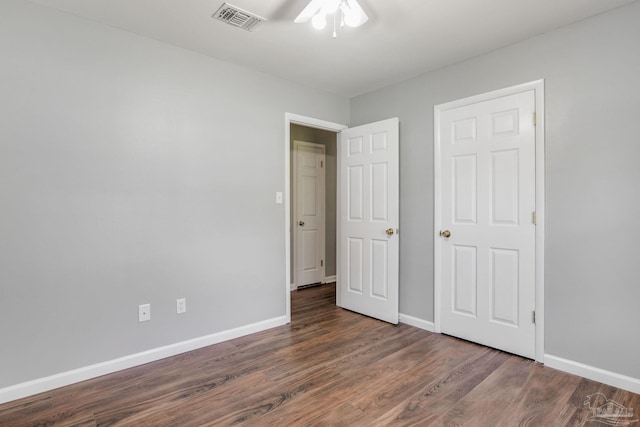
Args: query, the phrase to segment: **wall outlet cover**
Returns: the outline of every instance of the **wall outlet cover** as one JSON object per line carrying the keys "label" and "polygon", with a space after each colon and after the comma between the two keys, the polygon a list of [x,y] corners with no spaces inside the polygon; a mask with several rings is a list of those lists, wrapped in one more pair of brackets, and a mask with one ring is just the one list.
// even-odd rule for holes
{"label": "wall outlet cover", "polygon": [[138,312],[139,322],[142,322],[149,321],[151,317],[150,306],[150,304],[143,304],[138,306],[139,310]]}

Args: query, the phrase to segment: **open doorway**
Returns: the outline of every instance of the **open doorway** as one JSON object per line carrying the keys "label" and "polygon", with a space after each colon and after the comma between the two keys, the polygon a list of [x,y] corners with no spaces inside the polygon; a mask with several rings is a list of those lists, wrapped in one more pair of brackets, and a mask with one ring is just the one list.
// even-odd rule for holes
{"label": "open doorway", "polygon": [[337,272],[336,238],[337,218],[337,162],[338,134],[348,126],[309,117],[285,112],[285,136],[284,145],[285,167],[285,257],[286,261],[285,272],[285,301],[287,322],[291,322],[291,300],[292,284],[294,284],[294,235],[293,231],[297,220],[293,215],[294,200],[293,187],[293,155],[294,141],[299,140],[319,143],[325,147],[325,154],[333,164],[326,166],[327,171],[325,180],[326,194],[324,198],[325,206],[325,222],[324,227],[325,247],[323,251],[325,272],[323,281],[336,280]]}
{"label": "open doorway", "polygon": [[334,282],[336,275],[336,207],[337,175],[337,132],[328,130],[319,129],[292,123],[290,127],[290,218],[290,243],[291,247],[290,260],[291,290],[313,285]]}

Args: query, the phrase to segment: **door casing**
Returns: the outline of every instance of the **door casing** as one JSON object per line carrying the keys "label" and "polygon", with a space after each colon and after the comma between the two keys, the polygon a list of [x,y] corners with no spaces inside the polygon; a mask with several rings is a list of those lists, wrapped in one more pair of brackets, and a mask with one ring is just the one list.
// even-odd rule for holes
{"label": "door casing", "polygon": [[536,115],[535,142],[535,177],[536,193],[535,197],[536,209],[535,250],[535,308],[536,312],[535,335],[535,360],[544,364],[544,231],[545,227],[544,182],[545,139],[544,87],[544,79],[534,81],[474,96],[434,106],[434,258],[434,323],[436,332],[441,333],[442,294],[441,271],[441,246],[438,236],[442,223],[440,202],[442,193],[440,164],[441,160],[440,121],[440,114],[444,111],[530,90],[535,92]]}

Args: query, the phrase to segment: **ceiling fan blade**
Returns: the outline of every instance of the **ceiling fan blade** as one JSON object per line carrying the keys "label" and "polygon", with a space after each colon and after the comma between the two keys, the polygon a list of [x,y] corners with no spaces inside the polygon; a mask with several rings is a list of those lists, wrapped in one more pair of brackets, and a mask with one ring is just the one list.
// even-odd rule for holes
{"label": "ceiling fan blade", "polygon": [[293,23],[304,23],[310,21],[313,16],[320,10],[324,3],[324,0],[311,0],[310,2],[295,19]]}
{"label": "ceiling fan blade", "polygon": [[368,20],[368,16],[367,15],[356,0],[346,0],[347,3],[349,7],[359,18],[357,22],[349,26],[355,27],[358,27],[364,24]]}

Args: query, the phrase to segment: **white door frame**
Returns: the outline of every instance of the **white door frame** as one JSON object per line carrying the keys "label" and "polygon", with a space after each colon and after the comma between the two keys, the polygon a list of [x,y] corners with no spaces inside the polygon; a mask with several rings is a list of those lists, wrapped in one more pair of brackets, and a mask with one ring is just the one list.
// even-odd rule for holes
{"label": "white door frame", "polygon": [[[290,160],[290,128],[291,124],[296,124],[308,127],[332,131],[337,133],[349,127],[345,125],[326,121],[314,118],[291,113],[285,113],[284,161],[285,182],[284,193],[284,205],[285,213],[284,217],[285,257],[285,282],[284,286],[285,292],[286,322],[291,323],[291,239],[291,200],[290,187],[291,183]],[[336,135],[336,144],[338,144],[338,135]]]}
{"label": "white door frame", "polygon": [[535,201],[536,205],[535,254],[535,310],[536,315],[535,332],[535,360],[544,364],[544,241],[545,219],[545,168],[544,164],[545,156],[545,142],[544,79],[534,81],[486,93],[434,106],[434,256],[434,323],[436,332],[441,333],[441,315],[442,311],[441,302],[442,295],[441,272],[441,242],[437,237],[441,228],[441,222],[440,201],[442,192],[440,174],[441,151],[440,130],[440,115],[444,111],[497,98],[527,91],[534,90],[536,111],[535,146],[535,178],[536,190]]}
{"label": "white door frame", "polygon": [[[293,174],[293,194],[292,199],[295,203],[293,205],[293,217],[295,222],[299,219],[296,199],[298,188],[297,189],[298,181],[297,179],[298,165],[297,147],[302,146],[322,150],[323,155],[326,155],[326,149],[325,145],[298,140],[294,140]],[[323,169],[324,178],[323,187],[323,196],[321,209],[322,215],[322,233],[320,237],[322,241],[321,246],[322,258],[325,262],[321,265],[322,277],[322,281],[326,276],[325,272],[326,268],[326,190],[326,158],[324,159],[325,165]],[[297,269],[298,267],[297,248],[300,229],[292,224],[293,232],[293,246],[292,250],[293,258],[293,283],[296,288],[298,287],[298,276]]]}

